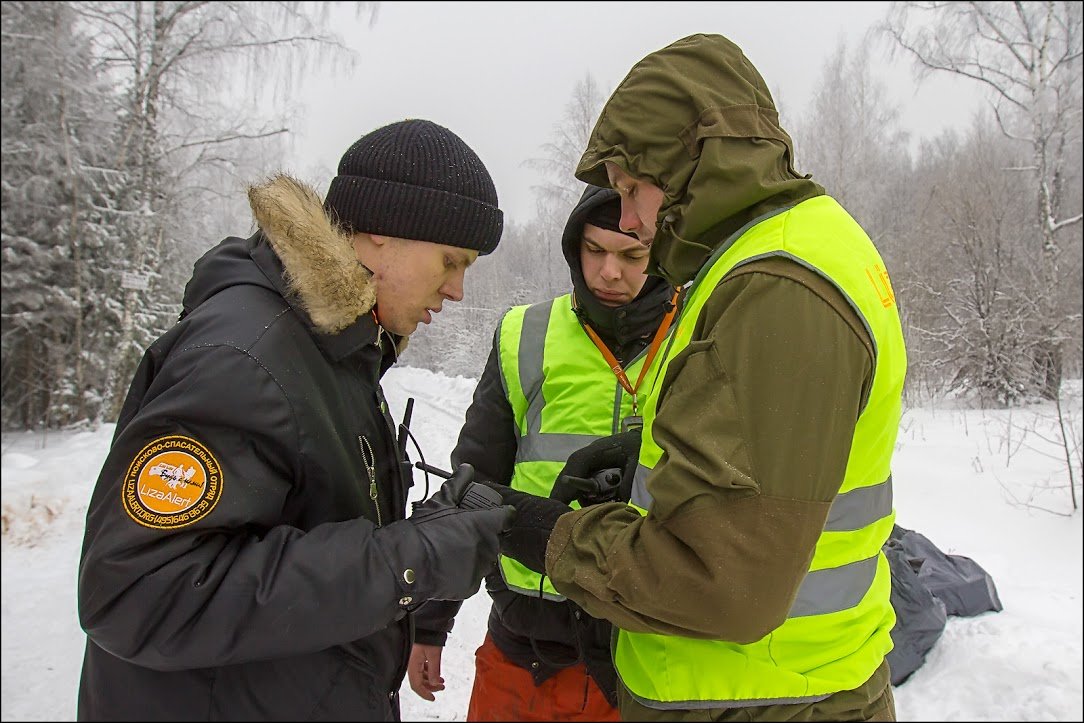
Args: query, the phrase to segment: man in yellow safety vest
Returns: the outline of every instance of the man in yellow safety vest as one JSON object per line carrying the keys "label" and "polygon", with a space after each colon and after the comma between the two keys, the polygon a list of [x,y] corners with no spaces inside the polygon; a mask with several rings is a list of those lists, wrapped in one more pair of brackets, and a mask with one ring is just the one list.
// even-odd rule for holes
{"label": "man in yellow safety vest", "polygon": [[[552,499],[535,511],[506,495],[521,516],[502,540],[502,552],[546,574],[555,591],[616,627],[613,650],[623,720],[893,720],[895,715],[886,656],[895,617],[890,601],[890,569],[881,549],[893,527],[891,460],[898,427],[906,357],[899,316],[886,267],[866,233],[822,187],[794,170],[794,149],[763,79],[738,47],[722,36],[697,34],[650,54],[634,66],[605,105],[575,173],[581,181],[614,187],[622,197],[621,229],[633,232],[651,251],[647,272],[686,288],[683,306],[642,404],[643,427],[628,503],[613,502],[571,511]],[[613,466],[623,445],[612,439],[598,441],[571,455],[564,473],[583,477],[600,466]]]}

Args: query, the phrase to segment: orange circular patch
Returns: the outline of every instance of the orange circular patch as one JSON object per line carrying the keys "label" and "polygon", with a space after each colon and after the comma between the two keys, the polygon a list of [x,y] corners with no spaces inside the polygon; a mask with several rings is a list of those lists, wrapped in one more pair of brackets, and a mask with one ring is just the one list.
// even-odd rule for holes
{"label": "orange circular patch", "polygon": [[220,499],[223,481],[221,468],[206,446],[193,439],[178,434],[159,438],[147,445],[137,454],[129,468],[122,490],[122,501],[127,514],[141,525],[161,529],[174,529],[193,523],[209,514]]}

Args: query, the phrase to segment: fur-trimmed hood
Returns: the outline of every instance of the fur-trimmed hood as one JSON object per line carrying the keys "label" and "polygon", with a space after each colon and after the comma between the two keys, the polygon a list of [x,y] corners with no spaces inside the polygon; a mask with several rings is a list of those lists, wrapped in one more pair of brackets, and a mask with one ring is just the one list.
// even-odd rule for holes
{"label": "fur-trimmed hood", "polygon": [[351,239],[342,233],[325,212],[321,200],[314,189],[286,174],[278,174],[264,182],[248,187],[248,196],[255,220],[283,265],[285,278],[290,291],[296,294],[316,329],[322,333],[333,334],[343,330],[376,305],[376,290],[370,271],[357,261]]}

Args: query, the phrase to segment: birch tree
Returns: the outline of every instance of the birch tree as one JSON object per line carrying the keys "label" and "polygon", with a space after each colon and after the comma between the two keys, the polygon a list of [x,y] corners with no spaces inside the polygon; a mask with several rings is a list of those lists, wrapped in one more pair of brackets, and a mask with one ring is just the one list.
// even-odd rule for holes
{"label": "birch tree", "polygon": [[[286,103],[269,114],[256,108],[264,89],[287,91],[313,67],[322,68],[351,60],[340,39],[327,30],[329,3],[84,2],[66,3],[4,2],[3,7],[3,425],[7,428],[95,423],[113,418],[142,349],[176,319],[183,283],[196,256],[218,240],[228,208],[236,209],[229,232],[248,219],[242,185],[267,164],[266,152],[288,127]],[[358,15],[375,10],[373,3],[351,3]],[[121,286],[133,277],[147,287]]]}
{"label": "birch tree", "polygon": [[1033,295],[1037,280],[1026,241],[1030,230],[1027,198],[1018,192],[1014,176],[998,171],[1027,157],[1027,146],[1003,137],[989,121],[979,119],[962,144],[952,133],[926,150],[923,167],[914,177],[915,185],[922,189],[926,202],[917,210],[924,222],[908,240],[920,252],[913,255],[917,272],[908,274],[903,292],[917,304],[921,298],[930,313],[909,318],[914,352],[912,362],[940,372],[948,391],[977,392],[983,400],[1011,405],[1027,395],[1033,372],[1031,361],[1048,340],[1038,322],[1043,314]]}
{"label": "birch tree", "polygon": [[[109,385],[117,408],[126,390],[129,375],[144,347],[175,319],[180,290],[202,238],[199,210],[212,195],[236,190],[248,143],[279,135],[287,130],[280,113],[268,119],[254,114],[251,102],[259,93],[245,88],[284,87],[303,78],[311,60],[322,62],[346,59],[348,54],[339,37],[325,29],[328,4],[173,1],[148,2],[85,2],[72,4],[95,39],[101,70],[123,90],[116,136],[119,166],[125,173],[126,184],[119,203],[125,221],[112,271],[120,278],[142,278],[147,289],[125,288],[120,298],[121,336]],[[358,3],[359,13],[370,4]]]}
{"label": "birch tree", "polygon": [[1033,193],[1033,224],[1030,245],[1041,268],[1036,293],[1041,308],[1041,332],[1048,340],[1033,358],[1037,387],[1046,398],[1057,398],[1063,373],[1062,347],[1068,336],[1066,315],[1058,294],[1064,280],[1059,270],[1065,235],[1082,224],[1079,201],[1066,196],[1067,174],[1079,173],[1081,150],[1082,5],[1078,2],[894,2],[882,29],[892,40],[895,48],[914,61],[920,79],[938,71],[977,82],[987,90],[999,128],[1006,137],[1022,141],[1030,146],[1030,162],[1002,170],[1018,175]]}
{"label": "birch tree", "polygon": [[500,245],[492,255],[482,258],[468,276],[463,303],[446,304],[438,323],[414,335],[402,362],[441,372],[476,377],[482,373],[497,323],[510,306],[540,302],[568,292],[571,288],[569,269],[561,249],[562,233],[569,215],[586,186],[575,178],[574,171],[605,99],[589,73],[575,86],[547,141],[539,146],[540,155],[526,160],[523,164],[540,172],[542,182],[532,187],[536,201],[536,216],[523,224],[507,218]]}
{"label": "birch tree", "polygon": [[559,233],[586,186],[575,177],[574,173],[606,98],[589,72],[576,84],[559,120],[553,126],[549,139],[539,146],[540,155],[526,160],[525,165],[541,173],[542,181],[531,188],[535,195],[539,220],[548,225],[552,231]]}
{"label": "birch tree", "polygon": [[907,133],[900,126],[900,108],[889,100],[885,83],[872,73],[872,43],[866,40],[852,50],[842,39],[823,67],[808,111],[795,126],[796,159],[802,170],[808,172],[861,223],[888,261],[893,262],[901,232],[910,221],[902,210],[907,204],[899,201],[909,193],[907,182],[910,168]]}

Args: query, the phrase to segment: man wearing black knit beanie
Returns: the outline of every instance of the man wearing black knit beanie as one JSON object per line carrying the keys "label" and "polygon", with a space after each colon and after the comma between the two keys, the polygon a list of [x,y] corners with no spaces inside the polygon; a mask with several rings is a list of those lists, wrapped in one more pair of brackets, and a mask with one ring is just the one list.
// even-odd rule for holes
{"label": "man wearing black knit beanie", "polygon": [[397,442],[379,382],[409,334],[449,302],[462,300],[465,269],[481,254],[492,253],[502,234],[502,219],[493,182],[479,157],[453,132],[427,120],[406,120],[372,131],[347,150],[323,202],[314,190],[284,174],[249,188],[249,200],[259,228],[250,238],[228,237],[199,260],[185,290],[180,321],[150,346],[133,380],[88,509],[79,575],[79,614],[87,639],[78,703],[78,719],[399,719],[398,693],[411,644],[412,613],[428,599],[462,600],[473,595],[497,561],[499,536],[515,515],[512,506],[476,504],[472,466],[462,464],[436,494],[405,516],[411,468]]}
{"label": "man wearing black knit beanie", "polygon": [[[344,232],[352,235],[358,260],[373,271],[377,294],[376,313],[385,329],[399,335],[408,336],[420,322],[430,323],[433,313],[439,312],[444,300],[459,301],[463,296],[462,273],[477,257],[495,250],[504,224],[493,182],[478,156],[455,133],[427,120],[407,120],[378,129],[355,142],[343,155],[323,205]],[[442,286],[434,288],[432,274],[443,277],[449,264],[458,269]],[[437,246],[451,247],[438,252]]]}

